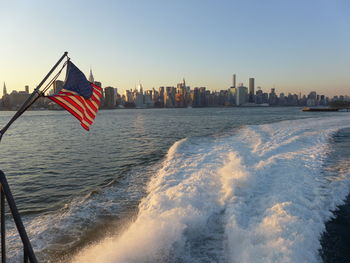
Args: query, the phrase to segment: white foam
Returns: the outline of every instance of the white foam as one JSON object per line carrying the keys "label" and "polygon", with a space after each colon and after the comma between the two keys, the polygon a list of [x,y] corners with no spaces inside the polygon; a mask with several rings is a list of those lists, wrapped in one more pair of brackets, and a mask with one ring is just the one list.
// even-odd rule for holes
{"label": "white foam", "polygon": [[[207,148],[199,148],[183,140],[174,144],[169,151],[163,167],[149,185],[149,195],[143,199],[139,207],[139,215],[130,228],[119,237],[110,238],[81,252],[74,261],[79,262],[152,262],[156,261],[161,262],[165,261],[175,242],[177,243],[177,249],[183,250],[185,245],[184,231],[189,227],[198,227],[205,224],[208,217],[218,209],[217,193],[220,189],[221,185],[215,174],[218,165],[212,158],[212,153],[206,152]],[[215,160],[222,163],[218,155]]]}
{"label": "white foam", "polygon": [[345,170],[340,174],[329,176],[323,172],[324,160],[329,150],[329,138],[333,133],[342,128],[350,126],[350,118],[344,115],[340,117],[287,121],[276,123],[242,128],[238,134],[221,138],[194,138],[177,142],[170,149],[161,169],[149,183],[148,194],[141,202],[137,217],[124,232],[117,236],[111,236],[82,250],[71,262],[79,262],[214,262],[320,262],[318,254],[320,236],[324,229],[324,224],[332,215],[331,210],[341,203],[348,192],[349,182],[348,178],[349,171]]}
{"label": "white foam", "polygon": [[[38,216],[27,216],[23,217],[24,223],[37,257],[40,262],[49,262],[49,255],[56,254],[68,251],[79,244],[89,232],[92,228],[96,227],[105,231],[111,231],[112,227],[105,227],[105,222],[110,222],[113,217],[118,218],[122,218],[130,214],[130,208],[134,207],[144,194],[144,178],[149,178],[149,174],[154,174],[154,169],[158,166],[153,166],[142,170],[136,169],[130,170],[131,176],[125,176],[119,179],[118,183],[97,189],[83,196],[78,196],[65,204],[64,207],[53,212],[45,213]],[[7,229],[7,256],[8,262],[17,262],[21,260],[23,256],[23,247],[14,224],[11,223],[6,225]],[[58,262],[54,258],[51,262]],[[106,221],[102,221],[107,217]]]}

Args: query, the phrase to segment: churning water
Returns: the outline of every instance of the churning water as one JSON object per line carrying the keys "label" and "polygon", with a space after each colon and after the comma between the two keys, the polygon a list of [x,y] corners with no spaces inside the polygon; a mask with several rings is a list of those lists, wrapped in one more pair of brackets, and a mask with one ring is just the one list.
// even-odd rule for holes
{"label": "churning water", "polygon": [[[339,152],[339,144],[350,150],[349,129],[350,117],[349,113],[303,113],[297,108],[208,108],[204,109],[101,111],[90,133],[83,132],[77,123],[63,112],[30,112],[3,138],[1,167],[7,175],[14,192],[34,247],[41,261],[48,262],[276,262],[322,262],[322,246],[327,247],[327,241],[320,242],[326,223],[332,218],[334,210],[343,203],[349,193],[350,151]],[[9,226],[11,256],[14,261],[21,254],[13,227]],[[4,123],[11,113],[3,113],[0,120]]]}

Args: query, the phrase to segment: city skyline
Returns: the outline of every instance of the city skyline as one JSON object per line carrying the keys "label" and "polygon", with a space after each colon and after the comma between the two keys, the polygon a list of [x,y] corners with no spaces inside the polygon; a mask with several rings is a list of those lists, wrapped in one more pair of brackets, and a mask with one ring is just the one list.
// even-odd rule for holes
{"label": "city skyline", "polygon": [[[135,88],[139,81],[148,89],[161,86],[174,85],[184,77],[194,86],[205,86],[211,90],[222,90],[230,87],[232,73],[237,73],[237,82],[248,86],[250,77],[256,78],[256,85],[268,90],[274,87],[281,92],[302,93],[306,94],[312,91],[329,96],[340,95],[349,95],[350,81],[349,77],[350,57],[348,50],[350,43],[350,36],[346,33],[350,25],[349,11],[350,3],[346,1],[295,1],[291,2],[269,1],[254,1],[250,2],[242,1],[194,1],[168,3],[161,1],[120,1],[110,2],[84,1],[48,3],[44,1],[35,1],[31,2],[19,1],[3,4],[3,13],[0,19],[0,33],[2,37],[0,69],[0,83],[5,82],[9,92],[22,89],[27,84],[33,89],[64,50],[68,51],[73,61],[80,66],[86,75],[91,67],[103,86],[113,86],[122,91]],[[79,13],[91,14],[88,18]]]}
{"label": "city skyline", "polygon": [[[306,95],[311,92],[316,92],[317,94],[321,94],[330,98],[339,96],[343,96],[350,97],[350,92],[341,93],[335,93],[331,95],[327,93],[320,93],[317,89],[313,90],[302,90],[298,91],[284,90],[279,90],[275,84],[271,87],[263,87],[257,82],[255,77],[250,76],[245,82],[240,80],[237,76],[237,74],[231,74],[231,82],[226,88],[218,89],[211,89],[206,85],[189,85],[189,87],[205,87],[209,90],[213,92],[218,92],[224,90],[228,90],[232,87],[236,87],[243,86],[249,88],[248,94],[250,94],[250,88],[252,84],[256,91],[260,89],[261,90],[268,91],[272,89],[276,90],[277,93],[293,94],[297,94]],[[118,90],[119,92],[124,93],[127,91],[137,89],[141,84],[144,90],[151,90],[155,88],[171,86],[172,87],[176,86],[179,81],[175,81],[175,83],[169,83],[158,86],[145,87],[140,80],[131,87],[127,88],[111,85],[104,85],[104,82],[97,78],[98,79],[92,80],[92,81],[98,84],[103,88],[112,87]],[[9,89],[6,83],[7,82],[3,82],[3,87],[0,92],[2,97],[4,94],[3,90],[7,89],[7,95],[13,91],[19,92],[23,90],[23,89],[30,93],[34,90],[34,87],[31,87],[27,84],[17,89]],[[90,67],[89,75],[85,74],[91,82],[92,70]],[[58,80],[63,83],[64,81],[64,74],[59,77]],[[53,83],[50,90],[55,91],[55,83]],[[185,80],[184,76],[182,79]]]}
{"label": "city skyline", "polygon": [[[192,87],[188,85],[184,79],[175,86],[161,86],[157,89],[153,87],[152,89],[144,89],[141,83],[133,89],[118,92],[118,88],[107,86],[102,89],[102,95],[100,109],[133,108],[180,108],[203,107],[238,107],[242,106],[246,107],[269,106],[319,106],[348,107],[350,102],[350,96],[344,95],[329,97],[313,91],[308,94],[298,94],[279,92],[274,88],[269,91],[264,90],[260,87],[255,87],[255,78],[249,78],[249,87],[245,87],[243,83],[236,84],[236,74],[232,74],[232,85],[227,89],[216,91],[209,90],[205,87]],[[30,95],[29,90],[29,86],[25,86],[25,90],[15,91],[8,93],[5,83],[3,89],[3,95],[0,100],[0,110],[14,110],[19,108]],[[33,105],[32,109],[43,109],[58,110],[62,108],[44,97],[39,100]],[[65,84],[63,80],[54,80],[51,90],[47,90],[46,95],[51,95],[58,94],[63,88]],[[89,81],[97,86],[102,87],[101,82],[95,79],[90,69]]]}

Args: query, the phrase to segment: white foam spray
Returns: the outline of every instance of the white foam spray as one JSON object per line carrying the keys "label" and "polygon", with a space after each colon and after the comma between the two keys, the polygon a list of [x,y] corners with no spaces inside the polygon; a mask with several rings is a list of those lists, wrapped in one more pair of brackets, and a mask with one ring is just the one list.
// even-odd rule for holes
{"label": "white foam spray", "polygon": [[345,170],[340,174],[329,176],[324,172],[324,161],[329,150],[329,140],[332,134],[338,130],[350,126],[350,118],[345,115],[339,117],[288,121],[271,124],[244,127],[236,135],[217,138],[195,138],[179,141],[171,147],[160,171],[153,177],[148,187],[148,195],[140,203],[138,216],[122,234],[109,237],[80,251],[71,262],[121,262],[125,263],[142,262],[319,262],[318,250],[320,246],[319,238],[324,230],[324,224],[332,215],[331,211],[341,204],[349,190],[349,171]]}

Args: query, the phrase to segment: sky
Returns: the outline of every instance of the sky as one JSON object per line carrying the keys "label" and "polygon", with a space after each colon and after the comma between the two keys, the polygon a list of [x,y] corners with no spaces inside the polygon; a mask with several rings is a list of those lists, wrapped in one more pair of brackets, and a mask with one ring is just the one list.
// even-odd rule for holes
{"label": "sky", "polygon": [[254,76],[256,85],[267,91],[275,86],[277,92],[307,93],[313,90],[329,96],[350,94],[350,0],[243,0],[239,1],[201,0],[134,0],[116,1],[72,0],[48,1],[36,0],[10,1],[0,0],[0,95],[4,81],[8,91],[23,90],[25,85],[29,85],[31,90],[36,86],[64,52],[68,50],[71,60],[88,76],[91,67],[96,81],[101,81],[103,86],[114,86],[120,92],[134,88],[140,81],[145,89],[162,86],[174,86],[185,78],[187,84],[193,88],[203,86],[211,90],[227,89],[232,83],[232,73],[236,74],[238,83],[242,83],[248,86],[248,79]]}

